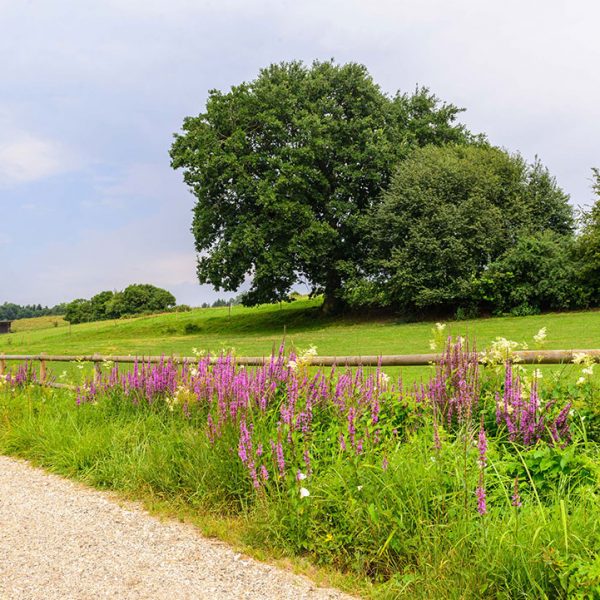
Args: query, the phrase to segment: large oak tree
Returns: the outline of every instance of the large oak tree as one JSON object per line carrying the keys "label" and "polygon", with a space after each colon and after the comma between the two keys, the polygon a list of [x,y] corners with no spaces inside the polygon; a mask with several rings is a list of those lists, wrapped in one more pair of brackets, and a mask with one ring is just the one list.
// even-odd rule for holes
{"label": "large oak tree", "polygon": [[385,95],[362,65],[315,62],[310,67],[298,62],[275,64],[261,71],[256,80],[233,87],[227,93],[211,90],[204,113],[184,120],[182,133],[176,135],[171,151],[172,167],[183,169],[184,179],[196,197],[192,230],[198,255],[198,276],[201,283],[211,283],[216,289],[235,290],[250,277],[251,288],[244,296],[244,303],[249,305],[286,299],[296,282],[306,282],[314,293],[325,293],[324,310],[331,311],[341,308],[343,283],[363,263],[368,253],[361,232],[361,218],[379,201],[380,193],[387,185],[393,167],[415,148],[429,144],[460,143],[470,140],[470,134],[455,120],[460,109],[441,102],[424,87],[412,94]]}

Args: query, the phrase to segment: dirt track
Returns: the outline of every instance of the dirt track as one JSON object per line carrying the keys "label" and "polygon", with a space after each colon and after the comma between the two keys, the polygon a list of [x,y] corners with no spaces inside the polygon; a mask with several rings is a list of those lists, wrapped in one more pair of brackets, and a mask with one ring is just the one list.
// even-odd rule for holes
{"label": "dirt track", "polygon": [[34,468],[22,461],[0,456],[0,599],[96,599],[100,598],[147,599],[337,599],[350,598],[336,591],[318,588],[306,579],[242,556],[222,543],[203,538],[190,526],[174,522],[161,522],[133,504],[123,508],[110,494],[93,490]]}

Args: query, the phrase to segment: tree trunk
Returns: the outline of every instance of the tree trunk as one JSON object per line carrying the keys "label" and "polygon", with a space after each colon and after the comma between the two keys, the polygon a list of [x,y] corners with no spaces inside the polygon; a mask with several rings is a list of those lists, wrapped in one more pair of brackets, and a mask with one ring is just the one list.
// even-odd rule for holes
{"label": "tree trunk", "polygon": [[324,300],[321,309],[321,313],[326,316],[336,315],[344,312],[347,307],[347,303],[340,297],[341,287],[341,279],[338,273],[333,272],[328,275],[324,295]]}

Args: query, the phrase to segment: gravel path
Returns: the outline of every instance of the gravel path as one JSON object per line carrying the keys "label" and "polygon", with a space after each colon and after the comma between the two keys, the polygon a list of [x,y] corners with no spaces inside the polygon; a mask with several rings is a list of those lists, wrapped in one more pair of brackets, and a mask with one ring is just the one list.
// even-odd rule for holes
{"label": "gravel path", "polygon": [[191,526],[175,522],[161,522],[134,505],[120,506],[108,493],[99,492],[31,467],[25,462],[0,456],[0,599],[91,599],[108,598],[129,599],[289,599],[350,599],[338,591],[318,588],[309,580],[240,555],[223,543],[203,538]]}

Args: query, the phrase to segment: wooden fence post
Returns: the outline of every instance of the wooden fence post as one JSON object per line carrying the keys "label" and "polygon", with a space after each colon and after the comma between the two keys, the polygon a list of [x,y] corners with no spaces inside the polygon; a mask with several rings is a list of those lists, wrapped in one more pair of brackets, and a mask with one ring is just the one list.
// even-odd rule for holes
{"label": "wooden fence post", "polygon": [[44,384],[46,382],[47,376],[47,368],[46,361],[44,358],[46,354],[46,353],[42,352],[40,355],[40,383]]}

